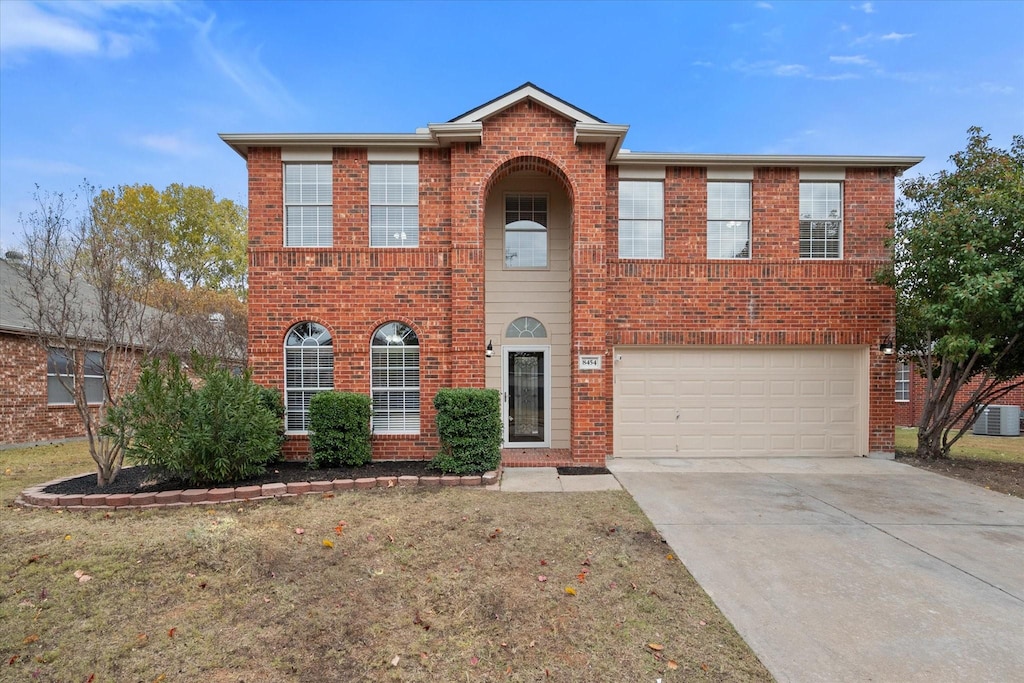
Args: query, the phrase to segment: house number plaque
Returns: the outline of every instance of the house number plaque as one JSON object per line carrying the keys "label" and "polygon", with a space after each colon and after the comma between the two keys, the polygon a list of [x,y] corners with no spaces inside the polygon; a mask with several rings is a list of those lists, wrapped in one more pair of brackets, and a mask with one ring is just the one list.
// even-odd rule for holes
{"label": "house number plaque", "polygon": [[602,355],[579,355],[579,370],[585,371],[588,370],[602,370]]}

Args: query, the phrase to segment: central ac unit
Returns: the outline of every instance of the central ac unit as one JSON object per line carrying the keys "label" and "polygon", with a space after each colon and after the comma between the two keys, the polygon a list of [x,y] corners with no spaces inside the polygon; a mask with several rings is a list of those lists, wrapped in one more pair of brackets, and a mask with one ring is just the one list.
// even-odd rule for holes
{"label": "central ac unit", "polygon": [[981,406],[980,414],[973,428],[973,434],[980,435],[1011,436],[1020,436],[1020,419],[1021,409],[1017,406],[997,405]]}

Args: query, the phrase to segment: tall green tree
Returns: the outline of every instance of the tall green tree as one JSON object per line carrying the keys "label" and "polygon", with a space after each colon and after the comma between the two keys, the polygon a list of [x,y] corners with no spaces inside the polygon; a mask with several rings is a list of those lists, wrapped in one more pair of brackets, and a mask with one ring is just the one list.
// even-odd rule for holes
{"label": "tall green tree", "polygon": [[[903,195],[895,216],[894,261],[890,277],[897,293],[897,334],[899,349],[915,366],[925,381],[925,400],[918,424],[918,456],[929,458],[948,458],[951,446],[976,422],[979,406],[996,402],[1014,387],[1024,384],[1024,163],[1024,136],[1014,136],[1010,150],[995,148],[980,128],[969,128],[966,149],[951,156],[952,168],[930,176],[907,179],[901,186]],[[957,401],[958,391],[971,385],[965,404]]]}
{"label": "tall green tree", "polygon": [[246,265],[247,217],[245,208],[227,199],[218,200],[211,189],[174,183],[160,192],[150,185],[124,185],[101,191],[94,199],[92,208],[98,224],[102,225],[110,239],[129,244],[160,245],[156,250],[134,253],[131,266],[139,273],[157,271],[164,278],[190,289],[201,287],[215,291],[232,290],[241,295],[245,287]]}

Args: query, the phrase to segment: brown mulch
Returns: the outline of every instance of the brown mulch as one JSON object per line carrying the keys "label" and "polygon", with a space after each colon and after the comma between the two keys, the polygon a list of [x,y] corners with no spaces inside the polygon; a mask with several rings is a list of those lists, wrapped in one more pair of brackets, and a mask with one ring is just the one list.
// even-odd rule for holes
{"label": "brown mulch", "polygon": [[[443,473],[438,470],[429,468],[429,461],[376,461],[360,467],[310,468],[306,462],[284,462],[274,464],[262,475],[210,486],[238,487],[281,482],[326,481],[386,476],[439,476]],[[154,469],[142,465],[123,469],[113,483],[101,488],[96,485],[96,474],[89,474],[77,477],[46,487],[43,492],[61,494],[88,494],[143,493],[196,488],[205,488],[180,479],[163,477]]]}
{"label": "brown mulch", "polygon": [[897,461],[955,478],[995,491],[1024,499],[1024,463],[1004,462],[981,460],[958,459],[936,460],[919,458],[911,453],[897,452]]}

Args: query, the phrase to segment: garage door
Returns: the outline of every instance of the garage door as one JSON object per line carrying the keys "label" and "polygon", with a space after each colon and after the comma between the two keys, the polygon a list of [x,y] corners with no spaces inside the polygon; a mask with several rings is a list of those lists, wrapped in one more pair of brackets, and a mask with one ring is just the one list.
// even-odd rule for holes
{"label": "garage door", "polygon": [[695,349],[620,347],[615,352],[614,374],[615,455],[621,457],[692,456],[696,457],[790,455],[858,455],[866,450],[867,348],[859,347],[770,348],[704,347]]}

